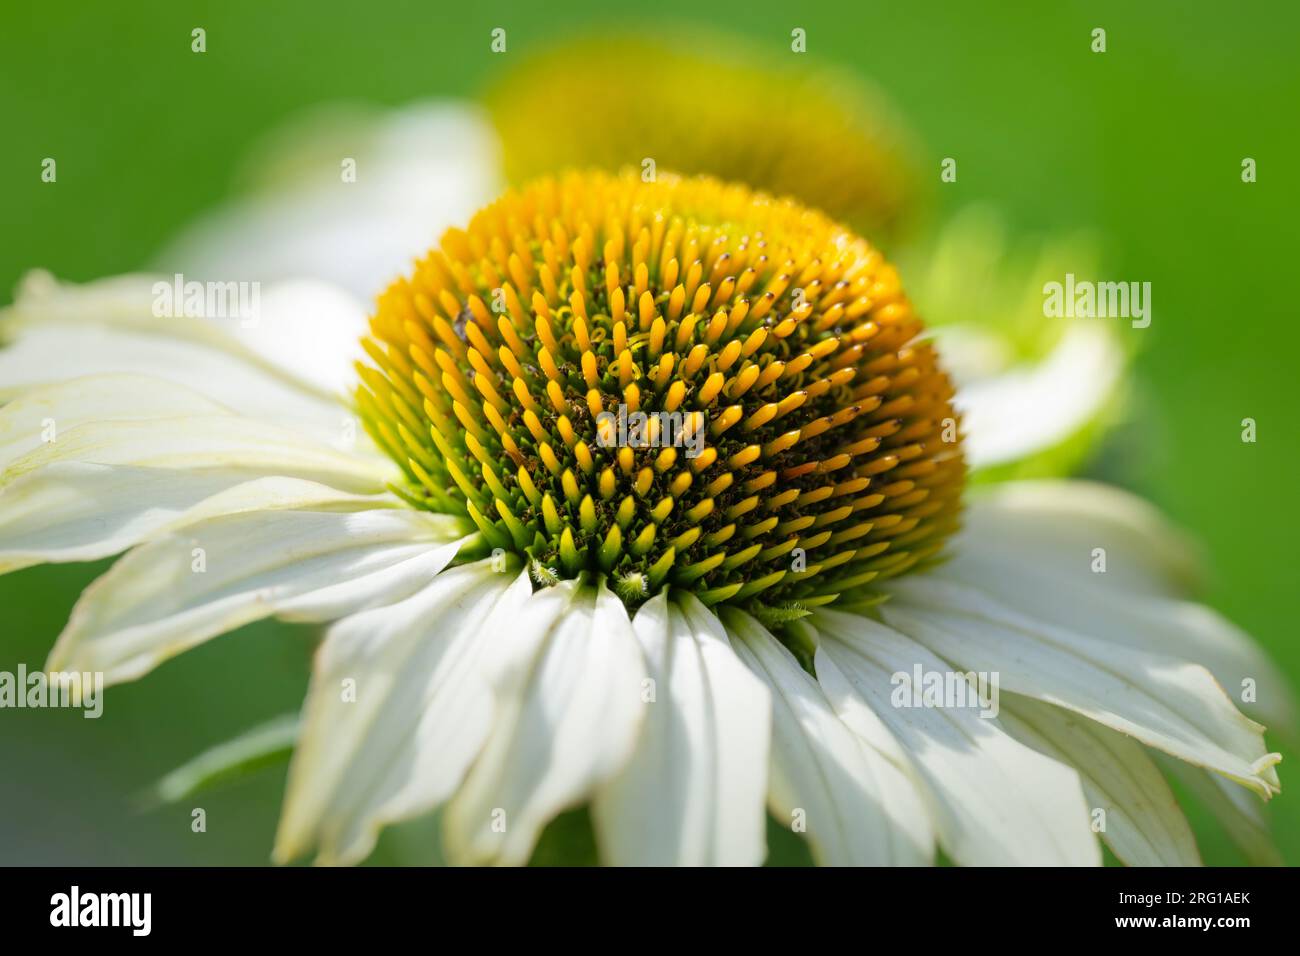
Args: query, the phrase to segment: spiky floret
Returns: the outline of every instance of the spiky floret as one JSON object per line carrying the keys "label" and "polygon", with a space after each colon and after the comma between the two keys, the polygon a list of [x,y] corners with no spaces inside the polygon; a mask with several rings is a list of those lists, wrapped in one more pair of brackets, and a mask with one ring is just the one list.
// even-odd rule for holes
{"label": "spiky floret", "polygon": [[693,30],[663,40],[625,35],[580,37],[510,61],[488,93],[487,102],[501,138],[507,175],[516,183],[577,166],[619,170],[653,160],[658,168],[743,182],[777,196],[791,196],[878,240],[891,238],[924,212],[926,193],[915,166],[912,136],[884,96],[859,77],[783,48],[769,49]]}
{"label": "spiky floret", "polygon": [[[712,179],[663,177],[655,183],[593,171],[535,182],[484,209],[381,295],[365,346],[375,366],[360,365],[359,407],[369,433],[405,470],[409,501],[435,511],[469,514],[491,546],[520,552],[543,580],[604,572],[631,606],[667,585],[694,590],[706,603],[762,601],[801,610],[857,593],[871,581],[900,573],[935,554],[957,523],[965,471],[948,382],[891,268],[874,248],[816,212]],[[625,420],[649,419],[640,431],[614,425],[621,410]]]}

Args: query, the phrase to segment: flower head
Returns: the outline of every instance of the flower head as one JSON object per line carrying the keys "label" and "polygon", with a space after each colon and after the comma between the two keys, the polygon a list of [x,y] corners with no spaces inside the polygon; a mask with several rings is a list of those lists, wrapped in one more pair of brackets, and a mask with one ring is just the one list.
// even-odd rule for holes
{"label": "flower head", "polygon": [[891,268],[876,250],[817,213],[710,179],[663,178],[655,183],[597,172],[535,183],[489,206],[380,297],[368,349],[379,369],[363,368],[358,400],[372,435],[406,470],[410,499],[431,510],[468,513],[490,543],[574,577],[586,570],[640,583],[618,589],[631,605],[670,584],[693,591],[707,604],[756,598],[824,604],[881,576],[895,575],[934,554],[955,525],[964,473],[948,382]]}

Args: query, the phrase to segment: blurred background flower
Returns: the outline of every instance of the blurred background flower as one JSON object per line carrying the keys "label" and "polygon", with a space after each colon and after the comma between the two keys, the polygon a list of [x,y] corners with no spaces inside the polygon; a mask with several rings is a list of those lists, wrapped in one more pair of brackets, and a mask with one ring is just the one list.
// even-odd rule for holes
{"label": "blurred background flower", "polygon": [[616,28],[552,43],[515,59],[491,79],[486,97],[500,137],[507,178],[514,183],[573,167],[638,168],[644,177],[663,169],[742,182],[778,196],[790,195],[843,221],[888,252],[896,235],[914,230],[928,210],[930,180],[921,176],[915,139],[886,96],[858,73],[788,51],[751,43],[733,32],[719,32],[694,26],[631,32]]}

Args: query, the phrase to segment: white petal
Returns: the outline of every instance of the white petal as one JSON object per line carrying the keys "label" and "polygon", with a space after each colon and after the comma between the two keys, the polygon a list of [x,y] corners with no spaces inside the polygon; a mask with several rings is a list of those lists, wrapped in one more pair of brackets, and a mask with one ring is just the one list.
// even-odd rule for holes
{"label": "white petal", "polygon": [[0,477],[0,573],[46,561],[90,560],[114,554],[175,520],[203,501],[251,480],[271,476],[306,479],[352,494],[380,494],[394,473],[391,464],[340,452],[280,427],[225,414],[162,419],[95,422],[74,427],[53,441],[9,463]]}
{"label": "white petal", "polygon": [[[1194,602],[1156,596],[1109,593],[1077,575],[1067,580],[1050,571],[1027,569],[1003,575],[992,565],[970,574],[968,568],[942,567],[936,576],[974,586],[1037,619],[1129,649],[1145,651],[1204,666],[1233,699],[1234,706],[1271,729],[1284,732],[1296,725],[1295,703],[1285,677],[1247,634],[1212,609]],[[1254,685],[1255,700],[1242,700],[1245,686]]]}
{"label": "white petal", "polygon": [[737,611],[726,618],[736,652],[770,687],[773,702],[772,767],[769,790],[772,812],[782,825],[803,824],[818,864],[864,866],[929,864],[933,857],[934,835],[922,797],[906,772],[854,732],[838,718],[817,681],[800,667],[794,656],[754,619]]}
{"label": "white petal", "polygon": [[[1296,726],[1296,709],[1287,681],[1250,637],[1206,606],[1165,595],[1172,589],[1177,565],[1187,552],[1180,539],[1149,505],[1123,492],[1080,482],[1015,484],[974,502],[970,510],[968,529],[956,545],[953,559],[933,572],[936,576],[978,587],[1025,614],[1098,639],[1205,665],[1246,713],[1281,731]],[[1093,572],[1093,548],[1106,548],[1106,572]],[[1244,680],[1255,684],[1256,700],[1240,702]]]}
{"label": "white petal", "polygon": [[241,469],[255,476],[286,475],[314,480],[357,493],[376,493],[397,475],[391,465],[345,453],[278,425],[228,414],[214,414],[87,423],[59,435],[58,439],[10,463],[0,475],[0,487],[52,463],[72,461],[97,464],[138,466],[179,471],[221,468]]}
{"label": "white petal", "polygon": [[622,602],[602,584],[595,588],[569,581],[544,589],[522,602],[516,613],[502,618],[507,625],[491,634],[490,660],[485,661],[497,706],[490,737],[472,771],[444,814],[445,846],[451,861],[466,863],[490,861],[509,865],[526,863],[542,828],[558,813],[587,799],[595,788],[615,775],[631,756],[644,714],[642,698],[645,671],[641,653]]}
{"label": "white petal", "polygon": [[368,332],[367,304],[346,290],[322,281],[301,279],[268,284],[261,294],[256,321],[221,324],[251,351],[326,393],[342,395],[354,388],[358,378],[353,363],[366,357],[360,341]]}
{"label": "white petal", "polygon": [[1099,835],[1121,861],[1131,866],[1198,866],[1201,862],[1190,827],[1160,771],[1139,743],[1102,725],[1059,708],[1013,694],[1002,695],[1000,721],[1016,738],[1042,752],[1078,769],[1092,812],[1105,811]]}
{"label": "white petal", "polygon": [[[283,424],[327,442],[342,443],[349,412],[339,404],[337,396],[317,388],[293,372],[256,355],[229,333],[240,328],[238,319],[220,323],[201,318],[154,315],[155,283],[169,284],[170,278],[138,275],[121,276],[80,285],[59,283],[42,272],[27,276],[15,303],[0,314],[0,335],[7,343],[0,351],[0,401],[39,387],[57,385],[82,376],[126,373],[166,380],[197,392],[228,409],[257,419]],[[282,297],[271,287],[263,296],[271,306],[301,302],[302,296]],[[267,327],[277,327],[275,316],[267,314]],[[348,362],[351,352],[338,361]]]}
{"label": "white petal", "polygon": [[[137,678],[163,661],[213,637],[275,613],[296,620],[327,621],[367,607],[399,601],[425,584],[448,564],[459,548],[463,528],[457,521],[404,509],[343,513],[287,510],[254,512],[209,519],[144,544],[128,553],[83,593],[50,657],[51,669],[104,672],[109,683]],[[201,555],[201,570],[196,572],[196,554]]]}
{"label": "white petal", "polygon": [[930,576],[891,582],[894,599],[882,606],[883,619],[962,669],[999,674],[1002,688],[1066,707],[1182,759],[1227,775],[1267,796],[1279,787],[1273,766],[1281,757],[1266,750],[1260,726],[1238,712],[1208,671],[1198,665],[1094,638],[1025,616],[980,591]]}
{"label": "white petal", "polygon": [[1062,576],[1080,578],[1091,574],[1096,549],[1104,548],[1106,562],[1105,587],[1136,593],[1169,593],[1197,583],[1200,573],[1193,545],[1150,504],[1118,488],[1086,481],[1026,481],[999,483],[972,497],[960,533],[954,541],[952,566],[963,568],[990,564],[1058,571]]}
{"label": "white petal", "polygon": [[218,514],[307,506],[354,508],[369,501],[372,507],[385,507],[391,499],[352,495],[314,482],[282,478],[249,479],[248,472],[235,469],[212,469],[189,471],[59,461],[0,489],[0,574],[42,563],[92,560],[116,554],[158,532]]}
{"label": "white petal", "polygon": [[[435,245],[444,228],[466,223],[472,214],[495,197],[501,187],[499,148],[490,123],[474,108],[454,102],[416,104],[390,113],[368,116],[328,108],[283,133],[255,161],[277,180],[260,194],[219,210],[190,228],[157,261],[162,270],[192,273],[202,278],[265,280],[296,277],[317,277],[337,282],[368,302]],[[356,161],[355,182],[345,182],[341,165],[345,157]]]}
{"label": "white petal", "polygon": [[1034,366],[1012,368],[998,376],[969,382],[959,389],[954,403],[963,416],[966,458],[973,469],[1015,461],[1062,443],[1093,421],[1111,398],[1125,362],[1113,331],[1099,319],[1073,322],[1049,356]]}
{"label": "white petal", "polygon": [[146,538],[149,534],[175,520],[204,499],[247,480],[248,474],[229,469],[190,472],[188,480],[178,481],[175,471],[66,462],[50,465],[38,473],[17,480],[0,491],[0,574],[47,562],[87,561],[113,555]]}
{"label": "white petal", "polygon": [[[215,517],[260,512],[288,510],[349,512],[404,508],[409,506],[393,493],[359,494],[342,491],[324,484],[301,479],[272,476],[243,482],[204,499],[158,529],[154,534],[163,534]],[[442,521],[444,516],[430,516]]]}
{"label": "white petal", "polygon": [[274,858],[284,863],[319,845],[318,863],[351,863],[369,855],[381,826],[431,810],[446,799],[462,779],[489,731],[494,705],[476,662],[497,616],[502,612],[513,577],[493,572],[490,560],[442,572],[421,590],[400,603],[359,613],[332,626],[318,654],[303,717],[303,730],[291,766]]}
{"label": "white petal", "polygon": [[1182,783],[1218,820],[1232,841],[1244,854],[1248,863],[1254,866],[1280,866],[1284,865],[1264,811],[1264,803],[1255,795],[1225,778],[1158,753],[1152,755],[1159,766],[1168,774]]}
{"label": "white petal", "polygon": [[187,415],[215,415],[227,412],[222,406],[180,385],[145,376],[109,374],[84,377],[27,392],[0,408],[0,471],[13,461],[58,439],[59,435],[86,423],[154,419]]}
{"label": "white petal", "polygon": [[896,707],[891,701],[896,675],[902,675],[898,688],[907,691],[915,666],[926,672],[948,673],[950,666],[904,635],[862,616],[819,610],[812,618],[821,636],[814,663],[821,684],[845,723],[869,739],[874,739],[880,721],[895,735],[911,762],[926,797],[942,848],[960,865],[1097,865],[1101,851],[1090,829],[1088,808],[1075,770],[1016,742],[993,718],[981,717],[977,709],[954,707]]}
{"label": "white petal", "polygon": [[765,857],[765,798],[771,710],[767,689],[736,659],[719,620],[691,594],[670,603],[663,591],[638,610],[632,625],[645,656],[647,676],[653,681],[654,699],[645,701],[646,715],[634,755],[620,773],[598,791],[591,810],[603,859],[615,865],[759,865]]}

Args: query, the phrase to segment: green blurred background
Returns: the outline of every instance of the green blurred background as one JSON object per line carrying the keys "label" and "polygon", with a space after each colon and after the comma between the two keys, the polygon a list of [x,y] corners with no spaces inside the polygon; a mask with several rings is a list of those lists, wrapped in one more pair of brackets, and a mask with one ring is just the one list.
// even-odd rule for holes
{"label": "green blurred background", "polygon": [[[791,28],[807,30],[808,56],[854,67],[883,85],[921,136],[939,194],[939,218],[975,200],[993,204],[1020,241],[1086,228],[1102,243],[1101,277],[1152,282],[1155,319],[1145,335],[1132,418],[1090,470],[1149,496],[1203,540],[1213,570],[1208,600],[1258,637],[1299,684],[1300,648],[1295,639],[1297,510],[1292,498],[1300,468],[1296,390],[1298,318],[1286,275],[1295,275],[1299,78],[1295,49],[1300,19],[1294,2],[1258,3],[1248,8],[1186,2],[869,3],[661,0],[634,22],[642,32],[691,21],[745,33],[775,57],[788,56]],[[142,268],[181,224],[228,197],[235,168],[250,143],[304,106],[339,99],[394,105],[418,98],[473,95],[501,63],[487,47],[491,28],[506,27],[512,52],[610,21],[610,4],[597,2],[456,4],[420,2],[136,2],[112,4],[54,2],[5,5],[0,15],[0,210],[0,302],[27,269],[39,266],[76,281]],[[213,642],[110,694],[102,720],[87,721],[74,711],[8,711],[0,715],[0,863],[259,863],[267,861],[283,782],[283,769],[270,770],[195,800],[207,810],[208,833],[191,834],[188,807],[141,813],[134,800],[144,786],[200,750],[300,704],[313,637],[305,630],[264,622]],[[0,670],[40,666],[80,589],[104,567],[38,568],[0,579]],[[1300,792],[1275,799],[1270,809],[1286,862],[1300,864]],[[374,859],[388,862],[430,859],[430,826],[416,823],[384,840]],[[590,854],[580,814],[554,827],[540,853],[543,861]],[[1207,863],[1241,862],[1219,828],[1194,806],[1191,813]],[[940,157],[958,158],[959,182],[937,186]],[[1239,164],[1246,155],[1258,160],[1258,183],[1242,184]],[[1089,32],[1100,25],[1108,32],[1108,53],[1092,54]],[[41,159],[58,158],[58,184],[40,182]],[[207,29],[208,53],[190,53],[190,30]],[[1258,443],[1239,441],[1244,417],[1258,420]],[[1294,792],[1296,754],[1280,767],[1284,787]],[[800,857],[780,839],[778,861]]]}

